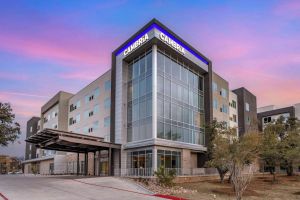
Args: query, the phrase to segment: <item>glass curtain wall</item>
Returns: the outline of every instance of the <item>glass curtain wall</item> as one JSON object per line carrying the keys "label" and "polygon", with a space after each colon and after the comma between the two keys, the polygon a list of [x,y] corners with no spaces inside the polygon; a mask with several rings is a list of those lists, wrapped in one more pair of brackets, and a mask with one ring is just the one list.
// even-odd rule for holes
{"label": "glass curtain wall", "polygon": [[152,54],[151,50],[149,50],[134,59],[129,63],[128,68],[127,96],[127,141],[129,142],[142,140],[152,138]]}
{"label": "glass curtain wall", "polygon": [[199,144],[204,145],[204,108],[203,77],[199,74],[193,71],[186,63],[180,62],[178,58],[170,55],[164,51],[159,49],[157,55],[157,99],[157,137],[159,138],[193,144]]}

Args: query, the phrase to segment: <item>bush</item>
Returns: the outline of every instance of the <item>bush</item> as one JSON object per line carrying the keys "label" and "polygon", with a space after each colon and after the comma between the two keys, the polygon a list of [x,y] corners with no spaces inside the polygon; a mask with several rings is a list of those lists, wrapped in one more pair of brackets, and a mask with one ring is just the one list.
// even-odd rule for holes
{"label": "bush", "polygon": [[159,184],[164,187],[169,187],[173,186],[173,180],[175,179],[176,175],[176,170],[174,169],[170,170],[167,172],[164,167],[161,166],[155,173],[156,177],[157,176]]}

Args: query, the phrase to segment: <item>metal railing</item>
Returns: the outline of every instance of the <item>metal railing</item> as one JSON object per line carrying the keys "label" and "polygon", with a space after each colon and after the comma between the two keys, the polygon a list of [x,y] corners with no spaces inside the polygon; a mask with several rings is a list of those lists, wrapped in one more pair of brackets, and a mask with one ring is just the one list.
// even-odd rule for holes
{"label": "metal railing", "polygon": [[[217,174],[217,170],[214,168],[166,168],[165,171],[166,173],[170,173],[171,170],[175,170],[176,177],[177,176],[190,176],[209,175],[215,175]],[[155,170],[152,168],[128,168],[126,169],[114,169],[114,175],[117,176],[140,177],[151,177],[155,176]]]}

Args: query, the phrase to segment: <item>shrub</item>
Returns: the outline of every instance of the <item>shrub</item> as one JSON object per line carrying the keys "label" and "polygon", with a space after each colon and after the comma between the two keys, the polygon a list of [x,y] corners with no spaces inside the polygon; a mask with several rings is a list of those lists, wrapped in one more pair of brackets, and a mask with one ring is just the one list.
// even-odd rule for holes
{"label": "shrub", "polygon": [[156,177],[157,176],[159,184],[164,187],[169,187],[173,186],[173,180],[175,179],[176,175],[176,171],[175,169],[169,170],[170,171],[165,170],[165,168],[161,166],[155,173]]}

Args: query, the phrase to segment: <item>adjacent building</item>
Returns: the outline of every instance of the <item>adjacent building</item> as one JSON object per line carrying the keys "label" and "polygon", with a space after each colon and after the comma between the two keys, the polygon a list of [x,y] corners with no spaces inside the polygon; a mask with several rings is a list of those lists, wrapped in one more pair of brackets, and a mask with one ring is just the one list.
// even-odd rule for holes
{"label": "adjacent building", "polygon": [[295,117],[299,119],[300,119],[300,103],[285,107],[278,107],[274,105],[271,105],[258,108],[257,111],[258,126],[260,131],[263,131],[264,127],[269,123],[271,123],[277,120],[281,116],[285,118],[285,120],[286,120],[291,117]]}
{"label": "adjacent building", "polygon": [[231,91],[237,95],[238,119],[238,124],[239,136],[241,136],[248,132],[252,130],[256,130],[258,129],[257,120],[257,107],[256,96],[250,92],[250,91],[243,87]]}

